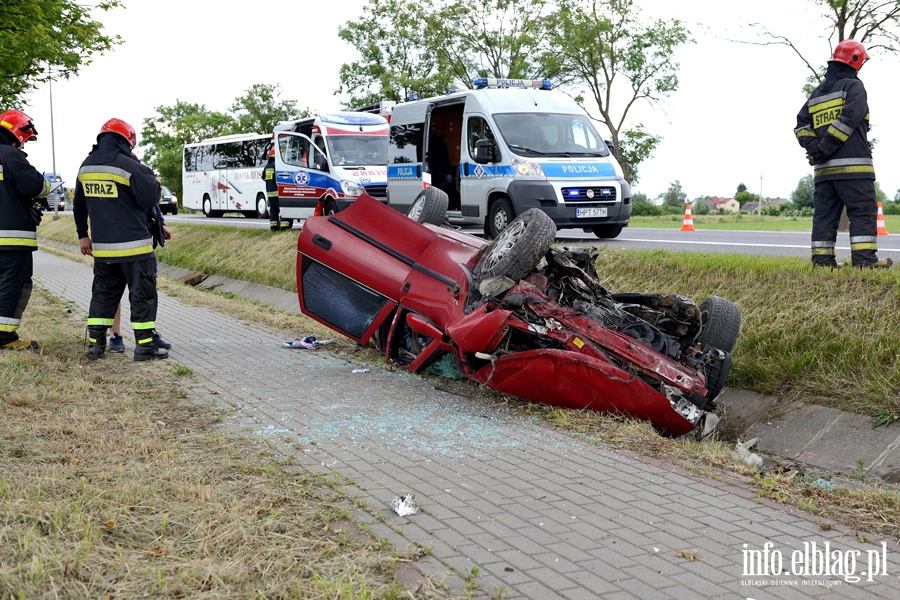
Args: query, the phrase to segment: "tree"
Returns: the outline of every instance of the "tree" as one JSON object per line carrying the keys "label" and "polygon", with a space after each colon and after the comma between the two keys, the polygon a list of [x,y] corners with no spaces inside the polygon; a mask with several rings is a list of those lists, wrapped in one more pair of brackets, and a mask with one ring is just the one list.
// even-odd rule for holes
{"label": "tree", "polygon": [[744,183],[739,183],[736,190],[736,194],[747,191],[747,187]]}
{"label": "tree", "polygon": [[[847,39],[853,39],[864,44],[870,54],[877,52],[896,54],[900,53],[900,2],[893,0],[855,0],[851,2],[844,0],[813,0],[818,12],[817,16],[811,11],[808,20],[808,26],[803,28],[804,32],[820,29],[814,24],[817,19],[826,23],[824,39],[831,50],[839,43]],[[817,56],[813,59],[807,58],[787,35],[770,32],[764,24],[754,23],[753,27],[767,39],[761,42],[754,40],[745,43],[764,45],[784,45],[790,48],[805,65],[811,74],[803,91],[808,95],[819,82],[823,81],[826,68],[827,55]]]}
{"label": "tree", "polygon": [[450,86],[452,75],[439,54],[424,43],[429,15],[433,12],[432,3],[425,0],[370,0],[363,16],[338,29],[339,37],[355,47],[360,54],[360,60],[341,66],[339,93],[349,93],[351,106],[367,105],[382,100],[404,101],[413,93],[422,98],[437,95]]}
{"label": "tree", "polygon": [[736,193],[735,198],[739,203],[742,208],[746,203],[751,202],[759,202],[760,200],[759,196],[745,190],[740,192]]}
{"label": "tree", "polygon": [[[119,36],[107,36],[102,33],[102,24],[90,18],[92,7],[69,0],[5,0],[2,4],[2,18],[0,22],[0,100],[4,106],[21,105],[23,96],[45,82],[62,78],[67,79],[91,63],[95,54],[102,54],[123,41]],[[105,11],[122,6],[120,0],[102,0],[94,8]]]}
{"label": "tree", "polygon": [[280,88],[276,85],[264,84],[254,84],[232,103],[228,113],[207,110],[205,106],[176,100],[175,106],[161,106],[156,108],[158,115],[144,120],[139,144],[144,150],[144,159],[178,196],[182,194],[182,154],[184,145],[198,142],[207,138],[240,133],[271,133],[279,121],[308,116],[309,109],[298,111],[296,101],[279,99]]}
{"label": "tree", "polygon": [[[595,109],[598,114],[595,118],[606,126],[614,143],[616,159],[622,167],[626,179],[633,183],[638,182],[638,168],[641,162],[649,157],[661,141],[660,137],[647,133],[641,124],[626,126],[630,110],[638,102],[657,103],[677,90],[679,82],[677,75],[680,65],[674,58],[676,48],[691,41],[688,31],[679,20],[668,21],[658,20],[647,25],[639,18],[640,12],[632,0],[558,0],[559,10],[547,20],[546,36],[562,61],[561,68],[575,84],[584,88],[592,101],[588,113]],[[617,80],[628,83],[624,85],[614,85]]]}
{"label": "tree", "polygon": [[687,204],[687,194],[682,191],[682,187],[679,180],[677,180],[671,184],[667,192],[660,196],[663,201],[663,205],[668,206],[682,208]]}
{"label": "tree", "polygon": [[279,121],[305,117],[309,115],[309,110],[298,111],[296,100],[279,100],[280,86],[267,84],[254,84],[228,108],[233,115],[237,122],[237,131],[244,133],[271,133]]}
{"label": "tree", "polygon": [[454,0],[434,11],[427,17],[429,37],[428,43],[440,55],[442,64],[448,67],[456,83],[469,87],[476,77],[536,79],[556,79],[560,74],[557,54],[550,51],[547,39],[541,31],[552,0],[487,0],[475,3],[467,0]]}
{"label": "tree", "polygon": [[632,204],[643,203],[651,203],[648,197],[645,193],[641,192],[634,192],[632,195]]}
{"label": "tree", "polygon": [[800,179],[796,187],[791,193],[791,201],[795,208],[813,207],[814,183],[814,176],[811,174],[807,174]]}
{"label": "tree", "polygon": [[162,106],[156,108],[157,116],[144,119],[139,144],[144,150],[144,160],[178,196],[182,195],[182,154],[184,145],[198,142],[204,139],[238,132],[238,122],[234,117],[220,112],[208,111],[205,106],[176,100],[176,104],[170,107]]}

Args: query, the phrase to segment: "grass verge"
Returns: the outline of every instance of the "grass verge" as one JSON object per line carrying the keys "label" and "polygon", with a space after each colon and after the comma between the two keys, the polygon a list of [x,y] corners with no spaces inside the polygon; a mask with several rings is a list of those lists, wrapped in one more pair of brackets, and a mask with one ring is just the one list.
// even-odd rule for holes
{"label": "grass verge", "polygon": [[60,597],[87,598],[181,597],[190,598],[362,598],[447,597],[441,586],[421,577],[407,566],[419,553],[397,553],[353,523],[353,502],[339,491],[338,482],[300,469],[258,443],[216,432],[217,414],[208,407],[189,404],[177,384],[192,373],[167,362],[135,364],[123,355],[89,364],[83,348],[84,324],[69,317],[65,305],[36,292],[27,310],[27,334],[43,341],[43,353],[0,352],[0,569],[0,598]]}
{"label": "grass verge", "polygon": [[[697,229],[724,230],[791,231],[811,232],[812,227],[812,217],[785,217],[763,216],[740,213],[736,214],[718,215],[719,214],[702,215],[692,214],[692,222]],[[684,217],[683,213],[673,215],[653,216],[632,216],[628,228],[647,228],[678,229],[683,225]],[[885,227],[888,232],[900,233],[900,215],[885,215]]]}

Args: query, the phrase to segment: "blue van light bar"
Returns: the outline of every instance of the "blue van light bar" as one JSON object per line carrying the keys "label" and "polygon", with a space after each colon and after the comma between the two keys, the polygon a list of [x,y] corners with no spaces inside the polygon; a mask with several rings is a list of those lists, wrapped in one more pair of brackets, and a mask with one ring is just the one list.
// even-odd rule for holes
{"label": "blue van light bar", "polygon": [[379,125],[388,122],[384,118],[378,115],[367,113],[356,114],[344,112],[342,113],[334,113],[321,115],[320,118],[323,123],[327,123],[349,125]]}
{"label": "blue van light bar", "polygon": [[545,90],[553,89],[551,80],[533,80],[511,79],[485,78],[478,78],[473,81],[473,86],[475,89],[494,88],[533,88]]}

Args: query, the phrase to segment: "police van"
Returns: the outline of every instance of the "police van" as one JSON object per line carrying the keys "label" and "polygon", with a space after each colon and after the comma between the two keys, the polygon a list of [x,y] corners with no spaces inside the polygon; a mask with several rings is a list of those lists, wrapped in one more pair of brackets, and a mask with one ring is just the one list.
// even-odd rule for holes
{"label": "police van", "polygon": [[485,234],[494,237],[516,216],[534,206],[549,214],[559,228],[581,228],[602,238],[615,238],[629,222],[631,211],[631,189],[608,146],[583,110],[568,96],[553,89],[550,81],[482,78],[474,81],[474,89],[452,92],[442,96],[398,104],[392,108],[387,169],[389,205],[406,214],[427,185],[438,187],[449,195],[448,221],[456,225],[483,226]]}
{"label": "police van", "polygon": [[388,128],[388,122],[382,115],[361,111],[343,111],[279,123],[274,129],[275,165],[281,217],[285,219],[304,219],[312,215],[319,204],[324,214],[332,214],[345,208],[364,192],[386,203]]}

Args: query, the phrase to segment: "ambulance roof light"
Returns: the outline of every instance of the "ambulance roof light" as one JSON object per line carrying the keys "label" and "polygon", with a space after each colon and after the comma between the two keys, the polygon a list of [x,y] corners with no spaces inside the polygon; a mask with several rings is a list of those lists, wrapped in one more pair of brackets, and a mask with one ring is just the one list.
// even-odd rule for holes
{"label": "ambulance roof light", "polygon": [[496,88],[532,88],[544,90],[552,90],[552,82],[548,80],[499,79],[497,78],[478,78],[473,81],[473,89]]}

